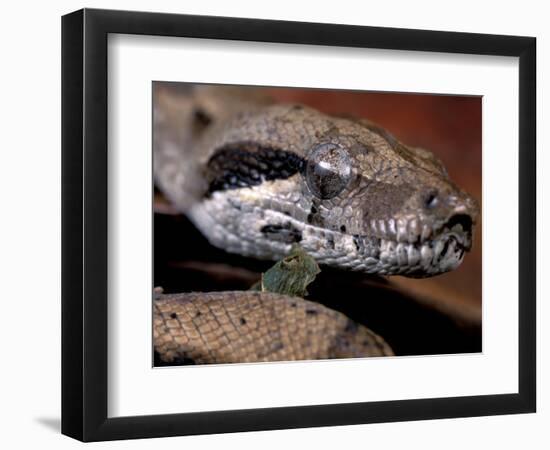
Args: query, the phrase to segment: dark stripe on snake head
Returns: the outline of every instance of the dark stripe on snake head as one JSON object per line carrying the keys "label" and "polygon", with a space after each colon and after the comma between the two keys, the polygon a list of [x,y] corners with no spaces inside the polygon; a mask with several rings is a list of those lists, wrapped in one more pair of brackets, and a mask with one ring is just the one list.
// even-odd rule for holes
{"label": "dark stripe on snake head", "polygon": [[305,163],[304,159],[291,152],[266,146],[251,142],[241,142],[226,145],[216,150],[208,162],[206,168],[206,177],[209,187],[208,194],[216,191],[234,189],[259,185],[264,181],[280,179],[286,179],[303,170]]}

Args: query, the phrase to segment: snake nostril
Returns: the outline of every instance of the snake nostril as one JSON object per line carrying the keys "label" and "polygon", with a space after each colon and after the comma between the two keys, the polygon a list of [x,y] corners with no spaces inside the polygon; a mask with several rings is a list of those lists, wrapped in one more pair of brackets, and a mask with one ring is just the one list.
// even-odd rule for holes
{"label": "snake nostril", "polygon": [[455,214],[447,221],[446,226],[447,228],[452,229],[456,225],[461,225],[463,230],[467,233],[471,233],[473,224],[472,218],[466,214]]}
{"label": "snake nostril", "polygon": [[439,198],[438,193],[436,190],[432,190],[427,193],[424,199],[424,204],[427,209],[431,209],[435,208],[438,204],[439,202]]}

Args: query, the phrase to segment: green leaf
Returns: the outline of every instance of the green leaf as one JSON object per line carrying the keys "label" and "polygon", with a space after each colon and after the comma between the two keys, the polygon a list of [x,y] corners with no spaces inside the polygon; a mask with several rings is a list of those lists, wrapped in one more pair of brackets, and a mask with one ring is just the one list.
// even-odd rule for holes
{"label": "green leaf", "polygon": [[295,245],[289,255],[277,263],[263,274],[261,278],[261,291],[266,291],[293,296],[304,297],[307,293],[306,287],[312,282],[320,271],[319,267],[314,258],[309,255],[299,246]]}

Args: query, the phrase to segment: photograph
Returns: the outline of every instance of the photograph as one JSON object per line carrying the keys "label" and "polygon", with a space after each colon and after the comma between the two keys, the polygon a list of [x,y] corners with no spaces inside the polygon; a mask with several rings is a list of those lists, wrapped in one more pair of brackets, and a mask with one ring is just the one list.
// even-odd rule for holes
{"label": "photograph", "polygon": [[353,358],[482,353],[482,96],[256,86],[187,83],[156,80],[152,82],[152,178],[153,212],[152,361],[154,367],[214,364],[305,361]]}

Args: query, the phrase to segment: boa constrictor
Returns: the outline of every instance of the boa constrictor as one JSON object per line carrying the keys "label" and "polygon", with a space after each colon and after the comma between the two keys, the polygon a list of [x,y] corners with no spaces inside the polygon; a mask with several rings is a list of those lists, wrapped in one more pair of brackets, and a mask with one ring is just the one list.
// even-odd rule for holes
{"label": "boa constrictor", "polygon": [[[234,87],[155,83],[153,99],[153,161],[155,183],[172,204],[189,218],[211,244],[229,252],[261,259],[278,260],[288,255],[293,245],[298,244],[321,265],[374,274],[428,277],[456,269],[471,246],[478,207],[475,200],[452,182],[441,162],[429,151],[404,145],[384,129],[368,121],[328,116],[304,105],[272,103],[258,91]],[[339,357],[390,355],[391,351],[381,338],[337,312],[306,300],[277,294],[250,292],[194,293],[165,296],[157,292],[154,302],[154,346],[161,363],[212,363],[312,359]]]}

